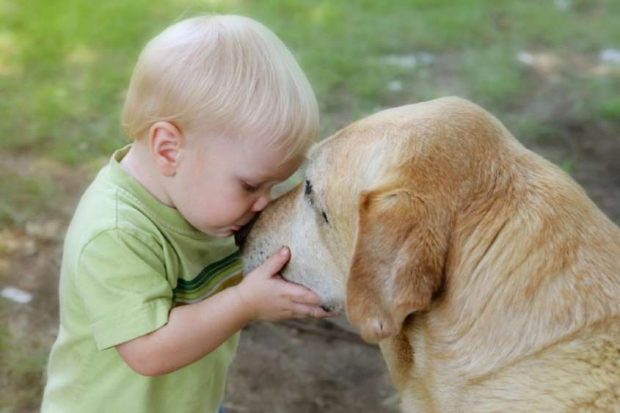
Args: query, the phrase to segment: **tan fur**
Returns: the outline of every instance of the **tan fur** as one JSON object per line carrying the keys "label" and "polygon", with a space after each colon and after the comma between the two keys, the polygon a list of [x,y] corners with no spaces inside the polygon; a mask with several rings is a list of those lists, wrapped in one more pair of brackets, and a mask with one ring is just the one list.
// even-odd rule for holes
{"label": "tan fur", "polygon": [[474,104],[459,98],[447,98],[387,110],[352,124],[313,149],[306,174],[312,190],[298,188],[278,200],[261,215],[243,250],[248,271],[262,260],[258,252],[269,253],[281,245],[290,245],[293,258],[282,275],[316,290],[327,305],[346,308],[348,318],[366,340],[379,343],[394,382],[401,395],[403,412],[620,412],[620,230],[591,201],[577,183],[557,167],[522,146],[493,116]]}

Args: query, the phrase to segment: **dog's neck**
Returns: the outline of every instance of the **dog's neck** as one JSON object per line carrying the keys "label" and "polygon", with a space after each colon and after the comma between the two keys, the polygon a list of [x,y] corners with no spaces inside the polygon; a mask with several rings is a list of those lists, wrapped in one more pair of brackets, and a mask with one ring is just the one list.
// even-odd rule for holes
{"label": "dog's neck", "polygon": [[[483,374],[548,346],[587,325],[612,314],[620,314],[620,303],[610,308],[607,294],[618,287],[612,281],[617,275],[617,256],[620,252],[619,230],[615,233],[593,232],[592,228],[609,228],[608,222],[601,226],[601,220],[608,220],[569,177],[558,179],[560,172],[552,168],[553,177],[545,177],[547,168],[536,168],[541,159],[536,159],[523,171],[518,170],[511,177],[493,188],[497,193],[475,199],[456,221],[446,264],[444,290],[427,316],[435,339],[461,352],[458,356],[465,369]],[[565,297],[575,297],[575,290],[589,295],[599,295],[602,299],[570,300]],[[481,353],[485,353],[486,366],[477,365]],[[537,174],[535,181],[528,178],[531,174]],[[595,244],[602,248],[583,248]],[[587,263],[597,262],[596,267]]]}

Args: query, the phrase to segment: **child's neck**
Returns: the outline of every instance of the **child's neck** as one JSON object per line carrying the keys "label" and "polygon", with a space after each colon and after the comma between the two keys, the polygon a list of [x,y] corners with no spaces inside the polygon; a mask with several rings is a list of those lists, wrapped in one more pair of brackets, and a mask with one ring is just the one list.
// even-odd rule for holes
{"label": "child's neck", "polygon": [[123,158],[120,163],[121,168],[128,174],[136,180],[160,202],[168,206],[174,207],[166,192],[164,187],[160,181],[162,177],[158,172],[150,156],[148,149],[143,146],[141,142],[135,141],[132,145],[129,151]]}

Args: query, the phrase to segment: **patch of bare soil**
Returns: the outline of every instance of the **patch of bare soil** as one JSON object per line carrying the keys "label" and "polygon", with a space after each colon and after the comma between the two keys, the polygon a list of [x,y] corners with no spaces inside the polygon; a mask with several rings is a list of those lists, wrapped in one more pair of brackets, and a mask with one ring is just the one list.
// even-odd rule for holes
{"label": "patch of bare soil", "polygon": [[327,412],[335,413],[368,412],[397,412],[397,397],[392,387],[383,361],[377,347],[363,343],[358,336],[347,332],[326,321],[305,321],[274,324],[262,323],[251,325],[243,331],[240,348],[229,378],[228,395],[225,407],[231,413],[257,412],[288,413],[304,413]]}

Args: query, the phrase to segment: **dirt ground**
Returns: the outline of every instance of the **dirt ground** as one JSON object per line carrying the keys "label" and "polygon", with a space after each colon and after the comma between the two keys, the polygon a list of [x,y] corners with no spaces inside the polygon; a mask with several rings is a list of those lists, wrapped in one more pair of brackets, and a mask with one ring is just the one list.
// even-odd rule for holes
{"label": "dirt ground", "polygon": [[304,322],[272,324],[264,323],[249,326],[243,333],[239,352],[230,376],[226,406],[230,412],[237,413],[249,412],[300,413],[331,412],[336,413],[397,412],[397,396],[390,384],[389,377],[377,347],[364,344],[358,336],[347,332],[326,321],[302,321]]}
{"label": "dirt ground", "polygon": [[[229,378],[226,406],[231,413],[254,412],[295,413],[396,412],[398,402],[377,347],[365,344],[355,335],[325,321],[275,323],[256,323],[243,331],[240,349]],[[32,173],[49,173],[66,193],[67,204],[53,209],[53,214],[24,228],[0,230],[0,268],[7,276],[1,279],[0,287],[13,286],[32,293],[33,299],[29,304],[19,304],[0,298],[0,319],[7,322],[8,330],[13,339],[3,345],[2,364],[4,371],[0,373],[1,397],[13,399],[6,409],[0,403],[0,412],[37,412],[39,407],[31,402],[40,398],[43,374],[39,369],[57,333],[57,286],[62,234],[79,195],[87,182],[85,171],[69,170],[49,165]],[[572,175],[583,185],[590,196],[617,224],[620,220],[620,139],[615,129],[599,125],[561,125],[565,135],[545,142],[528,142],[529,147],[559,164],[568,158],[573,160]],[[20,363],[19,357],[34,366],[29,370]],[[20,348],[11,347],[12,343],[20,343]]]}

